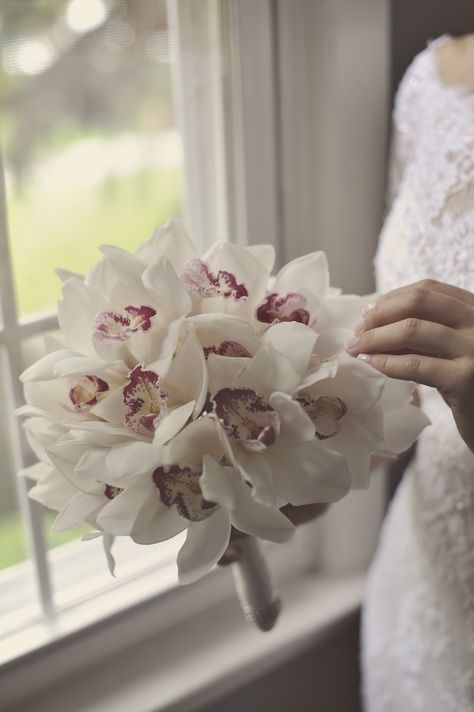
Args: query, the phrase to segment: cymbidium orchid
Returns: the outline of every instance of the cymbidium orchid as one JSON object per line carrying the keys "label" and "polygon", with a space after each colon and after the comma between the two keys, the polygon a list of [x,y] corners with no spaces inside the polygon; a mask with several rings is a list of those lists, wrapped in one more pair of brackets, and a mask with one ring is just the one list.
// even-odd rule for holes
{"label": "cymbidium orchid", "polygon": [[97,524],[103,530],[115,535],[130,535],[136,543],[147,544],[160,542],[186,530],[186,540],[177,558],[180,581],[189,583],[206,573],[223,554],[228,544],[232,525],[244,532],[277,542],[285,541],[292,535],[294,527],[278,509],[266,507],[254,501],[250,489],[241,478],[236,470],[225,461],[223,448],[217,432],[218,426],[213,418],[205,416],[190,424],[165,446],[160,447],[142,442],[130,447],[120,447],[106,454],[102,451],[91,451],[79,462],[75,474],[93,482],[100,478],[113,483],[117,493],[101,510],[97,517]]}
{"label": "cymbidium orchid", "polygon": [[316,316],[319,308],[329,293],[329,271],[325,254],[318,251],[291,261],[280,270],[273,281],[264,298],[257,308],[256,317],[261,324],[272,324],[284,322],[296,322],[311,326],[316,326]]}
{"label": "cymbidium orchid", "polygon": [[[221,426],[222,437],[226,447],[226,454],[252,486],[254,499],[275,506],[284,501],[296,505],[319,501],[333,502],[346,495],[350,486],[349,472],[343,458],[336,453],[322,446],[316,435],[315,425],[296,399],[292,397],[306,374],[316,340],[316,333],[298,322],[274,325],[267,333],[265,342],[254,357],[243,362],[239,359],[230,359],[214,354],[208,357],[209,385],[215,416]],[[283,339],[287,349],[292,347],[297,355],[292,361],[280,350],[271,346],[272,342],[283,347]]]}
{"label": "cymbidium orchid", "polygon": [[84,277],[62,271],[63,295],[58,311],[62,337],[47,340],[47,354],[24,372],[26,406],[22,406],[27,437],[39,462],[26,472],[36,481],[30,495],[58,512],[56,529],[87,522],[109,541],[112,536],[128,536],[140,544],[157,543],[186,530],[186,541],[177,558],[180,581],[191,582],[205,574],[226,550],[232,526],[252,536],[284,542],[294,529],[280,510],[283,505],[337,501],[351,489],[368,486],[370,453],[394,454],[409,446],[424,426],[427,418],[410,404],[411,385],[387,379],[364,363],[348,356],[343,346],[370,298],[342,294],[330,285],[326,256],[320,251],[292,261],[271,277],[275,253],[269,245],[244,246],[218,242],[200,256],[179,221],[159,229],[133,254],[112,246],[102,247],[103,258]]}
{"label": "cymbidium orchid", "polygon": [[366,489],[370,482],[370,462],[372,453],[391,457],[405,450],[429,422],[421,410],[410,405],[413,384],[396,382],[376,371],[362,361],[351,357],[347,353],[345,346],[352,332],[345,329],[331,329],[323,333],[318,340],[315,351],[321,363],[329,363],[335,358],[338,363],[337,370],[328,377],[314,379],[309,373],[299,388],[296,399],[315,425],[316,435],[324,446],[343,454],[351,474],[351,488],[356,489]]}
{"label": "cymbidium orchid", "polygon": [[[51,373],[42,370],[28,369],[23,375],[23,379],[27,381],[25,391],[30,404],[19,410],[20,414],[39,415],[56,420],[66,425],[72,433],[79,431],[94,434],[100,433],[104,438],[112,436],[114,444],[140,439],[161,444],[173,437],[189,420],[197,417],[202,411],[207,395],[207,372],[203,350],[191,330],[172,361],[166,360],[147,366],[140,364],[129,370],[122,361],[115,366],[104,362],[100,377],[89,373],[89,358],[75,357],[74,368],[75,374],[59,380],[47,381],[46,376],[53,377],[54,372],[61,372],[62,360],[56,360]],[[39,383],[31,379],[42,378]]]}

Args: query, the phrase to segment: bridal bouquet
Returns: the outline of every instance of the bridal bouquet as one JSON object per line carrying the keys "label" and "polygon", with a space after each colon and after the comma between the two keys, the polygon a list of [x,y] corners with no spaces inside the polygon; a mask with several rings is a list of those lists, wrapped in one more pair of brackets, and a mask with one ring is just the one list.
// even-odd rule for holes
{"label": "bridal bouquet", "polygon": [[274,253],[269,245],[242,246],[219,242],[200,258],[179,222],[172,221],[152,235],[134,255],[113,246],[101,247],[103,257],[85,277],[63,272],[63,296],[58,309],[61,338],[46,337],[47,354],[23,373],[26,403],[19,413],[28,417],[24,428],[39,462],[26,472],[35,482],[29,496],[59,512],[53,527],[59,531],[86,522],[96,530],[91,536],[128,536],[141,545],[163,541],[185,530],[187,538],[177,557],[179,581],[187,584],[204,576],[226,551],[232,527],[255,537],[282,543],[291,537],[295,528],[281,511],[281,506],[338,501],[352,488],[367,488],[371,453],[395,454],[409,447],[428,419],[410,403],[413,384],[391,380],[346,353],[344,346],[370,297],[343,295],[330,285],[325,253],[316,252],[292,261],[272,277]]}

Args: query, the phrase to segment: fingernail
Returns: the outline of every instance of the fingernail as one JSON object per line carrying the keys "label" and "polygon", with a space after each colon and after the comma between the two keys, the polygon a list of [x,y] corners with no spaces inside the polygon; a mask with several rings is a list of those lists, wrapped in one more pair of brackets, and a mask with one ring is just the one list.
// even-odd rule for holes
{"label": "fingernail", "polygon": [[359,340],[357,336],[353,336],[355,337],[351,337],[346,343],[346,348],[348,349],[352,349],[358,344]]}
{"label": "fingernail", "polygon": [[374,309],[376,305],[375,303],[369,303],[362,309],[362,313],[364,316],[370,311]]}
{"label": "fingernail", "polygon": [[365,330],[365,321],[361,321],[355,326],[354,331],[354,333],[357,335],[361,333],[361,332]]}
{"label": "fingernail", "polygon": [[370,357],[369,355],[364,353],[361,353],[357,355],[357,358],[361,360],[366,362],[370,362]]}

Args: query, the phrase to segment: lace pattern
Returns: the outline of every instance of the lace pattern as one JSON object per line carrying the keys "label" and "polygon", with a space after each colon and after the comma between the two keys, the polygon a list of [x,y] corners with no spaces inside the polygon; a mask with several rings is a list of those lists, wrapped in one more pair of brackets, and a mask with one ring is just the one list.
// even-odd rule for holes
{"label": "lace pattern", "polygon": [[[433,422],[421,435],[415,460],[409,468],[387,516],[369,579],[363,622],[364,697],[367,712],[474,712],[474,456],[461,440],[448,407],[436,391],[421,388],[422,405]],[[474,291],[474,92],[462,87],[444,85],[439,77],[434,48],[449,38],[443,36],[415,58],[400,85],[394,112],[394,129],[389,196],[392,205],[383,228],[375,264],[379,291],[385,291],[429,277]]]}

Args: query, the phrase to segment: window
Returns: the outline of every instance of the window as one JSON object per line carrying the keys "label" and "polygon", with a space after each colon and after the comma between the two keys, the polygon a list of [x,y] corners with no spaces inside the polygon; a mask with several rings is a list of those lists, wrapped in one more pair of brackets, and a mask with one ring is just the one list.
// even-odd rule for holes
{"label": "window", "polygon": [[[33,5],[6,1],[2,31],[2,58],[5,80],[0,87],[1,125],[4,153],[2,176],[0,249],[1,253],[1,396],[0,433],[2,452],[0,523],[3,544],[0,561],[0,637],[49,618],[115,584],[105,565],[100,541],[77,542],[82,530],[51,535],[50,527],[55,516],[27,498],[30,479],[16,475],[35,461],[13,409],[23,403],[19,374],[43,352],[43,334],[57,329],[54,306],[60,294],[60,280],[52,274],[55,267],[83,274],[98,258],[97,245],[112,242],[133,251],[154,228],[173,215],[184,213],[195,242],[203,249],[219,237],[228,238],[234,202],[228,188],[232,181],[234,86],[231,68],[229,33],[230,13],[225,4],[210,0],[177,1],[155,0],[46,0]],[[128,541],[118,541],[115,546],[120,575],[119,585],[147,572],[168,566],[179,543],[167,547],[139,547]],[[164,573],[164,588],[177,582]]]}
{"label": "window", "polygon": [[[244,243],[274,242],[280,262],[316,248],[327,250],[338,285],[369,292],[370,258],[378,230],[384,169],[383,148],[386,125],[386,3],[364,2],[363,21],[373,23],[371,37],[379,37],[369,51],[361,33],[355,35],[364,50],[338,64],[346,33],[359,16],[348,0],[331,3],[302,0],[44,0],[36,3],[6,0],[1,32],[4,79],[0,86],[1,129],[4,143],[7,202],[0,196],[0,352],[0,450],[0,536],[3,543],[0,577],[0,637],[25,628],[10,656],[49,639],[40,622],[53,619],[57,637],[84,624],[79,613],[98,592],[108,590],[88,624],[176,585],[170,565],[176,543],[151,549],[124,542],[118,553],[119,582],[111,581],[98,543],[49,539],[50,515],[25,497],[28,481],[15,473],[34,461],[12,412],[22,397],[17,375],[37,356],[43,332],[57,328],[54,307],[60,288],[51,271],[56,266],[83,272],[97,258],[96,245],[109,241],[132,249],[171,214],[182,213],[195,240],[203,247],[220,237]],[[277,550],[282,569],[295,575],[316,565],[340,572],[366,565],[374,540],[384,493],[376,489],[372,497],[357,495],[312,528],[299,532],[290,554],[285,546]],[[163,625],[194,614],[225,594],[211,581],[165,599]],[[367,66],[378,66],[377,76],[367,72],[364,96],[371,106],[372,125],[361,125],[368,111],[346,87],[361,80]],[[347,115],[357,128],[349,141]],[[363,180],[352,181],[364,164]],[[347,210],[341,211],[341,194],[345,195]],[[361,533],[360,520],[369,521],[370,525]],[[342,261],[339,254],[355,254]]]}
{"label": "window", "polygon": [[[169,26],[166,0],[141,0],[137,3],[100,0],[46,0],[36,3],[8,1],[2,5],[2,79],[0,95],[6,198],[2,189],[1,267],[1,294],[0,438],[2,457],[0,485],[0,630],[15,628],[17,616],[23,623],[110,583],[98,542],[64,544],[83,533],[78,530],[58,535],[50,532],[54,515],[27,499],[28,479],[17,480],[17,471],[34,460],[12,411],[22,398],[18,377],[22,370],[42,353],[42,332],[56,328],[54,308],[60,293],[60,279],[53,274],[55,266],[83,274],[98,258],[97,245],[111,242],[133,251],[157,225],[183,210],[183,174],[182,145],[174,114],[172,68],[175,61],[174,36]],[[129,544],[120,541],[118,555],[133,564],[132,570],[145,566],[151,552],[139,546],[131,553]],[[87,572],[87,585],[68,572],[67,559]]]}

